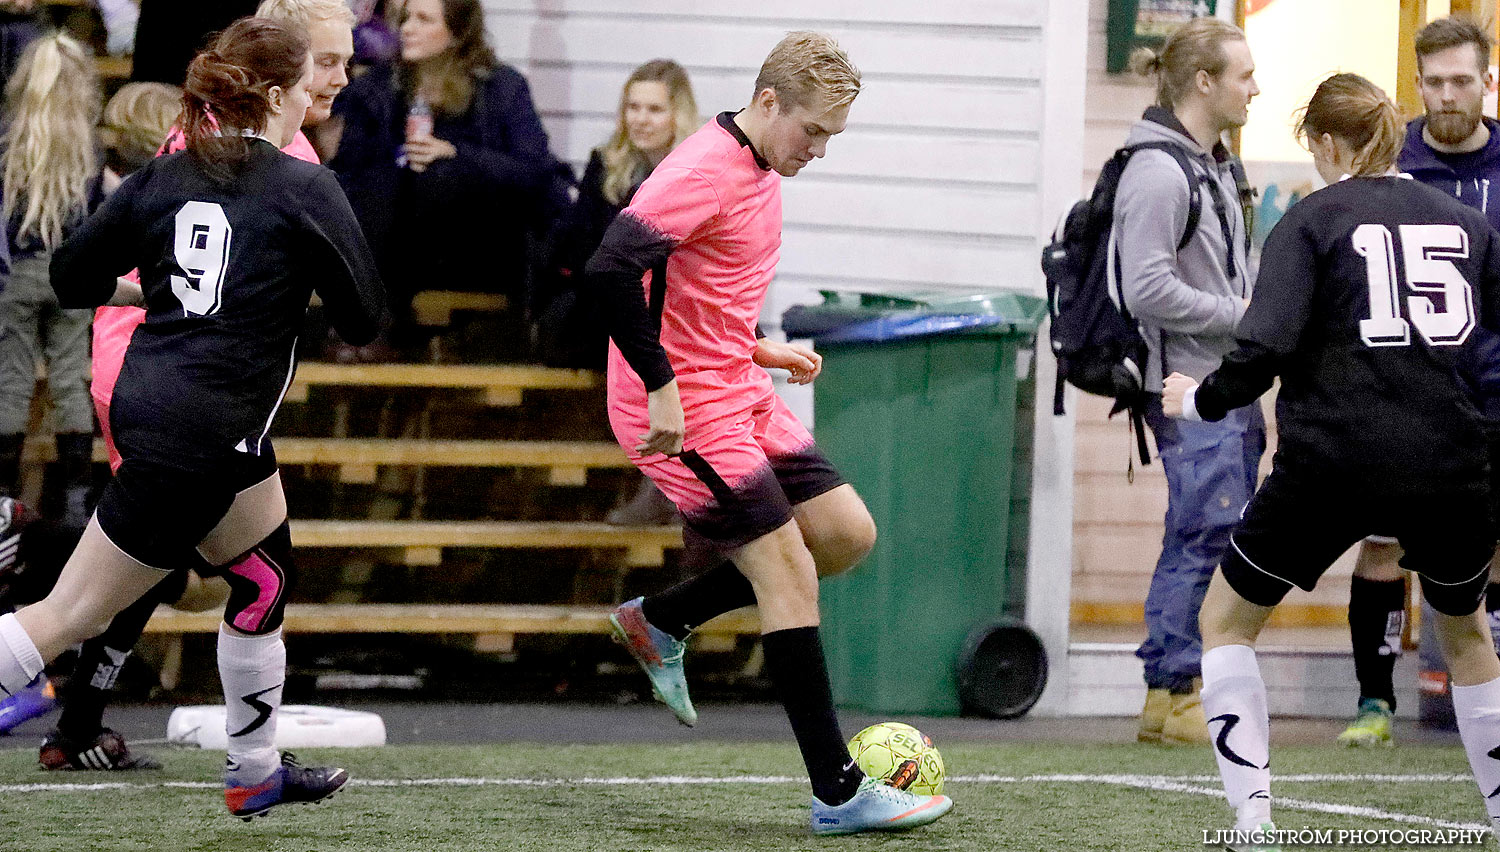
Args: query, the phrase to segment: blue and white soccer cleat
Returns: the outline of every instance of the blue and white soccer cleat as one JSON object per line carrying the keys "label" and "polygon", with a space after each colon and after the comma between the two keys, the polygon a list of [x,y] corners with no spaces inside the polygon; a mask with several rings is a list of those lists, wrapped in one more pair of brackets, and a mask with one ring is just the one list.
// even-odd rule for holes
{"label": "blue and white soccer cleat", "polygon": [[614,641],[624,646],[641,666],[650,680],[656,698],[669,707],[683,725],[691,727],[696,724],[697,714],[689,697],[682,660],[687,644],[649,624],[642,613],[642,598],[638,597],[619,606],[608,616]]}
{"label": "blue and white soccer cleat", "polygon": [[39,674],[28,686],[0,701],[0,734],[7,734],[20,724],[48,713],[57,706],[56,694],[53,685],[44,674]]}
{"label": "blue and white soccer cleat", "polygon": [[313,803],[326,799],[343,788],[349,780],[348,772],[342,768],[320,767],[303,767],[290,753],[282,752],[281,763],[268,779],[254,785],[242,786],[226,777],[224,794],[227,807],[231,815],[248,822],[253,818],[264,815],[276,806],[297,803]]}
{"label": "blue and white soccer cleat", "polygon": [[815,835],[835,835],[879,831],[901,831],[929,824],[948,813],[953,807],[952,799],[944,795],[919,795],[900,790],[868,776],[862,780],[854,797],[839,806],[828,806],[814,797],[812,801],[811,830]]}

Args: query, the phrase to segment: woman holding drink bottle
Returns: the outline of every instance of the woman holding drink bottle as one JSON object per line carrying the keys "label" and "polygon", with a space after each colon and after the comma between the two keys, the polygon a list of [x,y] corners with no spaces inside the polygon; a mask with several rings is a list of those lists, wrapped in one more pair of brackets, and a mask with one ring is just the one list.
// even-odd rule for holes
{"label": "woman holding drink bottle", "polygon": [[337,149],[331,161],[378,256],[399,319],[406,314],[412,294],[431,289],[505,293],[517,304],[525,291],[528,231],[535,230],[561,166],[552,156],[525,79],[516,70],[498,61],[486,40],[480,0],[410,0],[403,11],[400,60],[393,66],[374,68],[350,85],[334,105],[335,125],[327,135]]}

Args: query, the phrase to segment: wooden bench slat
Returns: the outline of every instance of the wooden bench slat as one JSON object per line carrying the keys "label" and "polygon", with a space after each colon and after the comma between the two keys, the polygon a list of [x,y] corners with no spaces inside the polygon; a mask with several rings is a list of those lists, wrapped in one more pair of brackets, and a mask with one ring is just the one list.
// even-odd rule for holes
{"label": "wooden bench slat", "polygon": [[291,529],[294,546],[305,548],[351,547],[389,547],[412,548],[450,547],[511,548],[676,548],[682,546],[681,528],[674,526],[616,526],[597,522],[441,521],[292,520]]}
{"label": "wooden bench slat", "polygon": [[[292,633],[380,633],[537,634],[541,633],[608,634],[607,616],[612,608],[605,606],[469,604],[291,604],[286,607],[285,630]],[[148,633],[169,634],[216,632],[221,619],[220,613],[184,613],[161,606],[147,627]],[[760,628],[756,609],[746,608],[722,615],[697,629],[699,634],[726,636],[758,633]]]}
{"label": "wooden bench slat", "polygon": [[323,362],[304,362],[299,367],[292,386],[329,385],[434,388],[455,388],[590,389],[599,385],[600,376],[594,371],[519,365],[358,364],[348,365]]}
{"label": "wooden bench slat", "polygon": [[509,299],[502,294],[439,290],[425,290],[417,293],[412,298],[411,307],[414,320],[419,325],[437,327],[451,325],[453,312],[460,311],[494,313],[507,311]]}
{"label": "wooden bench slat", "polygon": [[[334,465],[351,468],[369,468],[381,465],[409,465],[475,467],[545,467],[559,472],[551,478],[554,484],[577,484],[578,472],[590,469],[632,467],[631,463],[616,443],[604,441],[444,440],[358,438],[283,438],[273,439],[278,462],[287,465]],[[56,461],[56,448],[50,436],[40,435],[27,440],[25,458],[29,464]],[[103,439],[95,439],[93,459],[99,463],[108,460]]]}
{"label": "wooden bench slat", "polygon": [[278,463],[284,464],[367,465],[404,465],[502,467],[618,468],[630,467],[631,463],[616,443],[599,441],[528,441],[472,440],[287,438],[273,438]]}

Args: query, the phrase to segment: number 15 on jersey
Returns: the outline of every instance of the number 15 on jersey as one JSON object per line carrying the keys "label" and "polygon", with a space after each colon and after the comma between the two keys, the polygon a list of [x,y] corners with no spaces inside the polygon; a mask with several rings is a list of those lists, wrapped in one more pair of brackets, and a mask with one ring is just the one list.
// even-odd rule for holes
{"label": "number 15 on jersey", "polygon": [[175,215],[174,258],[184,275],[170,275],[171,288],[187,315],[207,316],[219,310],[232,232],[222,207],[217,203],[189,201]]}
{"label": "number 15 on jersey", "polygon": [[1410,321],[1401,315],[1391,229],[1379,224],[1364,224],[1355,229],[1352,238],[1355,251],[1365,258],[1369,288],[1370,318],[1360,320],[1360,336],[1368,347],[1409,346],[1411,324],[1431,346],[1461,346],[1475,326],[1472,289],[1452,260],[1469,257],[1468,233],[1460,226],[1443,224],[1400,225],[1403,277],[1412,294],[1406,300]]}

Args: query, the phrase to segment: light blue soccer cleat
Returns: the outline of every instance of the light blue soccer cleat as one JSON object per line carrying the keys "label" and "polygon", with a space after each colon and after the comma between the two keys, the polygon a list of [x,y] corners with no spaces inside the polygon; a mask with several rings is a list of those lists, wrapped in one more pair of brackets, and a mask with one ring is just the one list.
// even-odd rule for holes
{"label": "light blue soccer cleat", "polygon": [[619,606],[608,616],[614,641],[623,645],[638,662],[649,678],[656,698],[669,707],[683,725],[691,727],[696,723],[697,715],[689,696],[682,662],[687,644],[649,624],[642,613],[642,598],[638,597]]}
{"label": "light blue soccer cleat", "polygon": [[877,831],[901,831],[933,823],[952,809],[954,801],[945,795],[924,796],[899,790],[869,776],[862,780],[854,797],[839,806],[825,805],[815,797],[812,801],[811,830],[815,835],[835,835]]}

